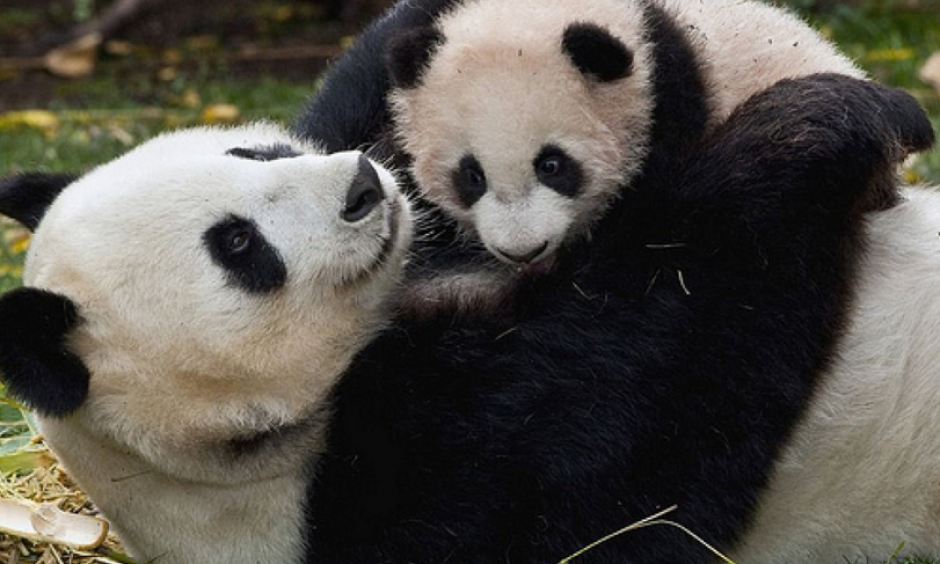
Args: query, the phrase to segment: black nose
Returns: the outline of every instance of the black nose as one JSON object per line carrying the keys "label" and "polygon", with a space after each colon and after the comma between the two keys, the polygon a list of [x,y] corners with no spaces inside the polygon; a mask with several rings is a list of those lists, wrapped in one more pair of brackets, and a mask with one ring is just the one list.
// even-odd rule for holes
{"label": "black nose", "polygon": [[518,255],[507,252],[501,249],[497,249],[498,253],[507,259],[513,262],[522,264],[529,263],[543,253],[548,246],[548,242],[546,240],[542,245],[526,253]]}
{"label": "black nose", "polygon": [[358,170],[352,181],[347,195],[344,209],[341,215],[344,220],[351,223],[361,220],[369,214],[385,197],[378,174],[365,155],[360,155],[358,161]]}

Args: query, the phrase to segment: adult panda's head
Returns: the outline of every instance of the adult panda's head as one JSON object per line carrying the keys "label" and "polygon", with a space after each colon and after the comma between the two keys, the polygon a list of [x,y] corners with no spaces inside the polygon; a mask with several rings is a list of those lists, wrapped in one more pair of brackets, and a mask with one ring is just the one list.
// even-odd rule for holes
{"label": "adult panda's head", "polygon": [[641,3],[601,0],[572,10],[572,2],[537,0],[504,1],[468,0],[460,3],[429,28],[414,30],[391,40],[386,58],[393,87],[391,103],[400,142],[413,159],[413,175],[424,193],[476,234],[494,255],[509,263],[521,265],[543,262],[570,238],[582,235],[624,184],[636,174],[647,153],[652,105],[650,53]]}
{"label": "adult panda's head", "polygon": [[297,465],[297,458],[284,455],[253,463],[241,453],[266,446],[264,439],[315,426],[319,401],[353,356],[384,322],[388,293],[396,286],[411,234],[410,211],[391,174],[355,151],[325,156],[269,124],[229,129],[198,129],[163,135],[82,176],[22,175],[0,182],[0,211],[35,229],[25,268],[24,287],[0,297],[0,368],[10,393],[36,410],[53,447],[81,436],[107,442],[119,451],[132,453],[156,471],[183,480],[235,483],[275,475]]}

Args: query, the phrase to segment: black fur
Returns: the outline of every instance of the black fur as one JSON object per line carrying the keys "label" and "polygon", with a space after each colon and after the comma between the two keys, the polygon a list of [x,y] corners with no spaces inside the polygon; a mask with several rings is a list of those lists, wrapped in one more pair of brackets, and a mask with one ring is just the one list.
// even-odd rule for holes
{"label": "black fur", "polygon": [[562,42],[562,50],[579,70],[583,74],[590,76],[601,82],[612,82],[629,76],[632,72],[633,54],[628,47],[602,27],[588,23],[576,23],[567,27],[564,32]]}
{"label": "black fur", "polygon": [[367,157],[360,155],[358,159],[358,172],[351,182],[346,198],[344,209],[341,215],[345,221],[353,223],[364,218],[383,201],[385,197],[379,176]]}
{"label": "black fur", "polygon": [[235,216],[229,216],[220,221],[206,231],[203,238],[210,255],[215,263],[222,268],[231,284],[249,293],[262,294],[273,292],[285,284],[287,277],[287,267],[275,248],[271,246],[252,221]]}
{"label": "black fur", "polygon": [[438,46],[445,41],[442,33],[434,27],[429,27],[408,31],[397,36],[390,41],[387,47],[386,62],[394,86],[405,89],[412,89],[420,86],[425,71]]}
{"label": "black fur", "polygon": [[299,156],[302,154],[289,145],[281,143],[277,143],[270,145],[265,145],[250,147],[238,147],[227,150],[225,154],[245,159],[267,162],[287,158],[291,158]]}
{"label": "black fur", "polygon": [[648,178],[653,178],[670,170],[677,155],[701,137],[707,129],[710,109],[707,105],[707,91],[696,54],[687,37],[677,26],[676,22],[661,8],[651,3],[646,3],[645,8],[647,39],[653,46],[654,76],[654,107],[652,117],[653,126],[650,132],[650,151],[638,177],[632,184],[642,186]]}
{"label": "black fur", "polygon": [[462,205],[467,208],[471,207],[487,192],[487,183],[486,176],[479,162],[473,154],[467,154],[461,158],[456,169],[451,172],[451,181],[456,191]]}
{"label": "black fur", "polygon": [[0,297],[0,371],[10,394],[41,414],[49,416],[64,416],[78,408],[87,397],[90,376],[86,367],[76,355],[67,349],[66,340],[67,334],[81,322],[77,306],[67,297],[35,288],[19,288]]}
{"label": "black fur", "polygon": [[540,152],[533,161],[533,167],[540,182],[551,189],[564,196],[571,198],[575,198],[582,192],[585,174],[581,165],[578,161],[569,156],[567,152],[555,145],[546,145],[541,148]]}
{"label": "black fur", "polygon": [[[906,93],[844,77],[823,75],[780,84],[744,104],[714,133],[616,205],[590,245],[572,250],[561,273],[536,280],[517,297],[515,322],[398,321],[359,356],[334,393],[335,424],[309,494],[307,562],[321,564],[437,562],[539,564],[556,562],[600,537],[675,503],[680,507],[673,517],[719,548],[727,548],[744,529],[776,455],[813,391],[815,376],[826,365],[850,300],[853,264],[861,247],[858,213],[894,190],[894,167],[908,146],[922,146],[931,128],[918,104]],[[654,526],[613,539],[577,560],[587,563],[707,562],[711,554],[675,529]]]}
{"label": "black fur", "polygon": [[79,175],[67,174],[25,173],[0,180],[0,213],[16,220],[21,223],[31,231],[35,229],[49,206],[62,190],[77,179]]}

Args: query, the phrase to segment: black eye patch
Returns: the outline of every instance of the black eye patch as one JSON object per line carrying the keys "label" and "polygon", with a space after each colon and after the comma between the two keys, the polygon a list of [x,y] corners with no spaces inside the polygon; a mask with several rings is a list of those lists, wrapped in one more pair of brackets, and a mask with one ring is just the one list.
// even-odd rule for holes
{"label": "black eye patch", "polygon": [[457,167],[451,172],[451,180],[461,202],[465,207],[469,208],[484,195],[487,189],[487,183],[485,174],[478,160],[472,155],[468,154],[461,158]]}
{"label": "black eye patch", "polygon": [[533,161],[533,167],[539,182],[566,197],[573,198],[579,195],[583,191],[584,175],[581,164],[571,157],[562,149],[554,145],[549,144],[542,147],[538,155]]}
{"label": "black eye patch", "polygon": [[231,215],[220,221],[206,231],[203,238],[210,255],[215,263],[223,269],[231,283],[250,293],[258,294],[269,293],[283,286],[287,277],[287,268],[276,249],[270,245],[257,228],[254,223],[246,219]]}
{"label": "black eye patch", "polygon": [[248,148],[244,148],[240,147],[229,149],[225,154],[245,159],[266,162],[280,159],[297,157],[302,154],[289,145],[281,143],[277,143],[270,145],[264,145]]}

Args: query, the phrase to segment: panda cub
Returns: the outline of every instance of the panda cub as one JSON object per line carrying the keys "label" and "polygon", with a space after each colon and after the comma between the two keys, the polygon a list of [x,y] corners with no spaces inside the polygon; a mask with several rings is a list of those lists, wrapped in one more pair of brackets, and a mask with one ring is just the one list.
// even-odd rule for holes
{"label": "panda cub", "polygon": [[[680,148],[729,115],[738,103],[782,78],[829,71],[859,78],[863,73],[799,19],[784,10],[753,0],[515,0],[408,0],[364,33],[355,47],[334,68],[298,126],[301,135],[324,142],[332,151],[377,142],[377,155],[402,151],[411,159],[413,179],[422,194],[472,232],[493,256],[528,273],[550,270],[561,247],[588,233],[617,195],[672,166]],[[495,269],[495,280],[505,282],[506,269]],[[387,70],[376,62],[385,54]]]}
{"label": "panda cub", "polygon": [[302,501],[308,483],[302,470],[321,451],[327,417],[322,399],[353,357],[388,321],[387,298],[397,285],[412,232],[410,208],[389,173],[353,151],[327,156],[270,124],[228,129],[199,129],[163,135],[82,176],[24,175],[0,181],[0,211],[35,229],[21,288],[0,297],[0,365],[8,390],[36,410],[42,434],[67,469],[113,524],[121,540],[140,562],[193,563],[288,563],[302,560]]}

